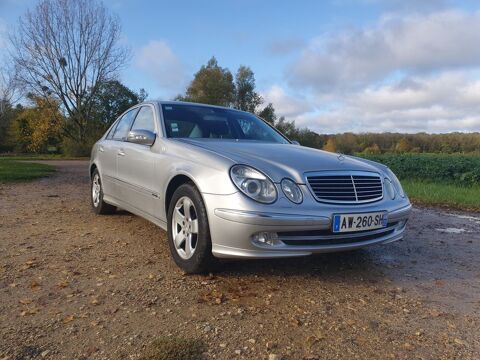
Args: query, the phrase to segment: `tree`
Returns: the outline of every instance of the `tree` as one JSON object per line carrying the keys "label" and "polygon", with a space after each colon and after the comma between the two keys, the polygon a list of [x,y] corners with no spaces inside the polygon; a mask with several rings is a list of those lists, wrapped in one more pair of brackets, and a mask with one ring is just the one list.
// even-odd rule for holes
{"label": "tree", "polygon": [[208,61],[207,65],[203,65],[195,75],[193,80],[188,87],[185,96],[180,95],[176,97],[177,100],[202,103],[223,106],[230,106],[233,104],[235,96],[235,87],[233,81],[233,77],[230,71],[226,68],[220,67],[215,57],[213,57]]}
{"label": "tree", "polygon": [[103,131],[111,125],[115,119],[128,109],[133,106],[144,101],[148,95],[144,89],[141,89],[138,94],[133,91],[117,80],[110,80],[101,83],[98,87],[98,90],[92,98],[92,111],[94,116],[95,122],[101,129]]}
{"label": "tree", "polygon": [[16,79],[14,69],[3,65],[0,69],[0,151],[8,150],[9,146],[7,144],[7,135],[11,122],[15,115],[14,103],[20,99],[20,93]]}
{"label": "tree", "polygon": [[334,137],[329,137],[325,145],[323,146],[323,150],[331,152],[337,152],[337,150],[336,141]]}
{"label": "tree", "polygon": [[366,147],[363,151],[364,154],[368,154],[372,155],[381,154],[381,150],[379,146],[375,143],[373,145]]}
{"label": "tree", "polygon": [[395,149],[395,151],[401,153],[405,153],[410,151],[411,149],[411,145],[408,140],[404,137],[396,144]]}
{"label": "tree", "polygon": [[265,108],[260,111],[257,115],[264,120],[274,126],[277,119],[275,112],[275,110],[272,103],[269,103]]}
{"label": "tree", "polygon": [[64,124],[62,116],[59,110],[60,105],[56,99],[46,99],[42,97],[34,96],[30,96],[30,100],[33,106],[20,110],[12,123],[10,131],[11,137],[14,143],[16,150],[20,152],[28,152],[43,153],[47,151],[49,146],[53,146],[57,147],[60,143],[62,128]]}
{"label": "tree", "polygon": [[93,100],[98,90],[99,84],[116,77],[118,70],[127,62],[128,50],[119,45],[121,30],[118,19],[108,13],[104,5],[96,0],[41,0],[33,11],[29,11],[20,19],[17,32],[11,36],[14,62],[19,71],[18,76],[19,81],[34,94],[59,103],[69,118],[68,126],[65,127],[66,135],[79,142],[85,141],[93,108]]}
{"label": "tree", "polygon": [[299,129],[295,126],[295,121],[289,121],[285,119],[282,115],[279,119],[274,125],[276,129],[286,136],[288,138],[293,140],[298,138]]}
{"label": "tree", "polygon": [[240,110],[247,111],[253,113],[256,111],[257,107],[263,103],[263,99],[255,90],[255,79],[253,71],[248,67],[241,65],[237,71],[235,79],[235,98],[234,107]]}

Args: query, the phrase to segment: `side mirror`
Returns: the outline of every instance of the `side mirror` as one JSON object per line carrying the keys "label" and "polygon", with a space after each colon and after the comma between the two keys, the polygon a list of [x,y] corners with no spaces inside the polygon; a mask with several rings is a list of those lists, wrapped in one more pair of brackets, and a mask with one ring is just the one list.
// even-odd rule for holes
{"label": "side mirror", "polygon": [[301,144],[297,141],[292,141],[290,142],[294,145],[299,145]]}
{"label": "side mirror", "polygon": [[140,130],[133,130],[129,132],[127,137],[127,141],[133,143],[150,146],[154,143],[156,138],[156,134],[148,130],[138,129]]}

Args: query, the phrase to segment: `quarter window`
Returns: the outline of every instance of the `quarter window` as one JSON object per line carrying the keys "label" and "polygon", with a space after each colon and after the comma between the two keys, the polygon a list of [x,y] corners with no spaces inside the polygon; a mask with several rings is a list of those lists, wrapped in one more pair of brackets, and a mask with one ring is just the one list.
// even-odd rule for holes
{"label": "quarter window", "polygon": [[138,114],[135,119],[134,123],[132,127],[132,130],[148,130],[154,133],[155,133],[155,125],[153,112],[151,107],[149,106],[143,106],[138,113]]}
{"label": "quarter window", "polygon": [[115,140],[126,140],[128,132],[137,112],[138,112],[138,109],[133,109],[126,113],[119,121],[114,133],[113,138]]}
{"label": "quarter window", "polygon": [[111,140],[115,131],[116,128],[118,124],[118,121],[116,121],[111,127],[106,137],[107,140]]}

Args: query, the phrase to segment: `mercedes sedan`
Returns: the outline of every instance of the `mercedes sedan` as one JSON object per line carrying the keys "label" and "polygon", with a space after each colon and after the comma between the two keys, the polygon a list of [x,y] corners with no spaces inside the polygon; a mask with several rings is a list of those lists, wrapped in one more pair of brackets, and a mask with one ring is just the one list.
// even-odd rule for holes
{"label": "mercedes sedan", "polygon": [[148,102],[133,107],[120,116],[92,149],[90,167],[92,207],[97,214],[112,214],[118,207],[138,215],[156,224],[167,231],[170,250],[176,264],[189,274],[208,271],[218,258],[267,258],[304,256],[316,253],[351,250],[375,244],[385,244],[402,238],[411,208],[410,203],[394,173],[384,165],[355,157],[331,153],[302,146],[289,140],[274,128],[253,114],[228,108],[181,102]]}

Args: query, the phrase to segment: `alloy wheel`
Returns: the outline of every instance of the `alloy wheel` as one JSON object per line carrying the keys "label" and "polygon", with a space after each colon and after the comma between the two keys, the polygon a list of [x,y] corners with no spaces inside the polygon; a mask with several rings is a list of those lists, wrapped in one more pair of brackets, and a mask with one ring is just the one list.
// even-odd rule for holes
{"label": "alloy wheel", "polygon": [[176,204],[173,212],[172,221],[172,236],[174,240],[174,245],[177,252],[181,258],[186,260],[192,257],[196,249],[198,234],[198,221],[196,209],[192,201],[189,197],[185,196],[179,199]]}
{"label": "alloy wheel", "polygon": [[98,207],[98,206],[100,202],[101,187],[100,178],[98,174],[98,173],[96,173],[93,178],[92,183],[92,199],[94,207]]}

